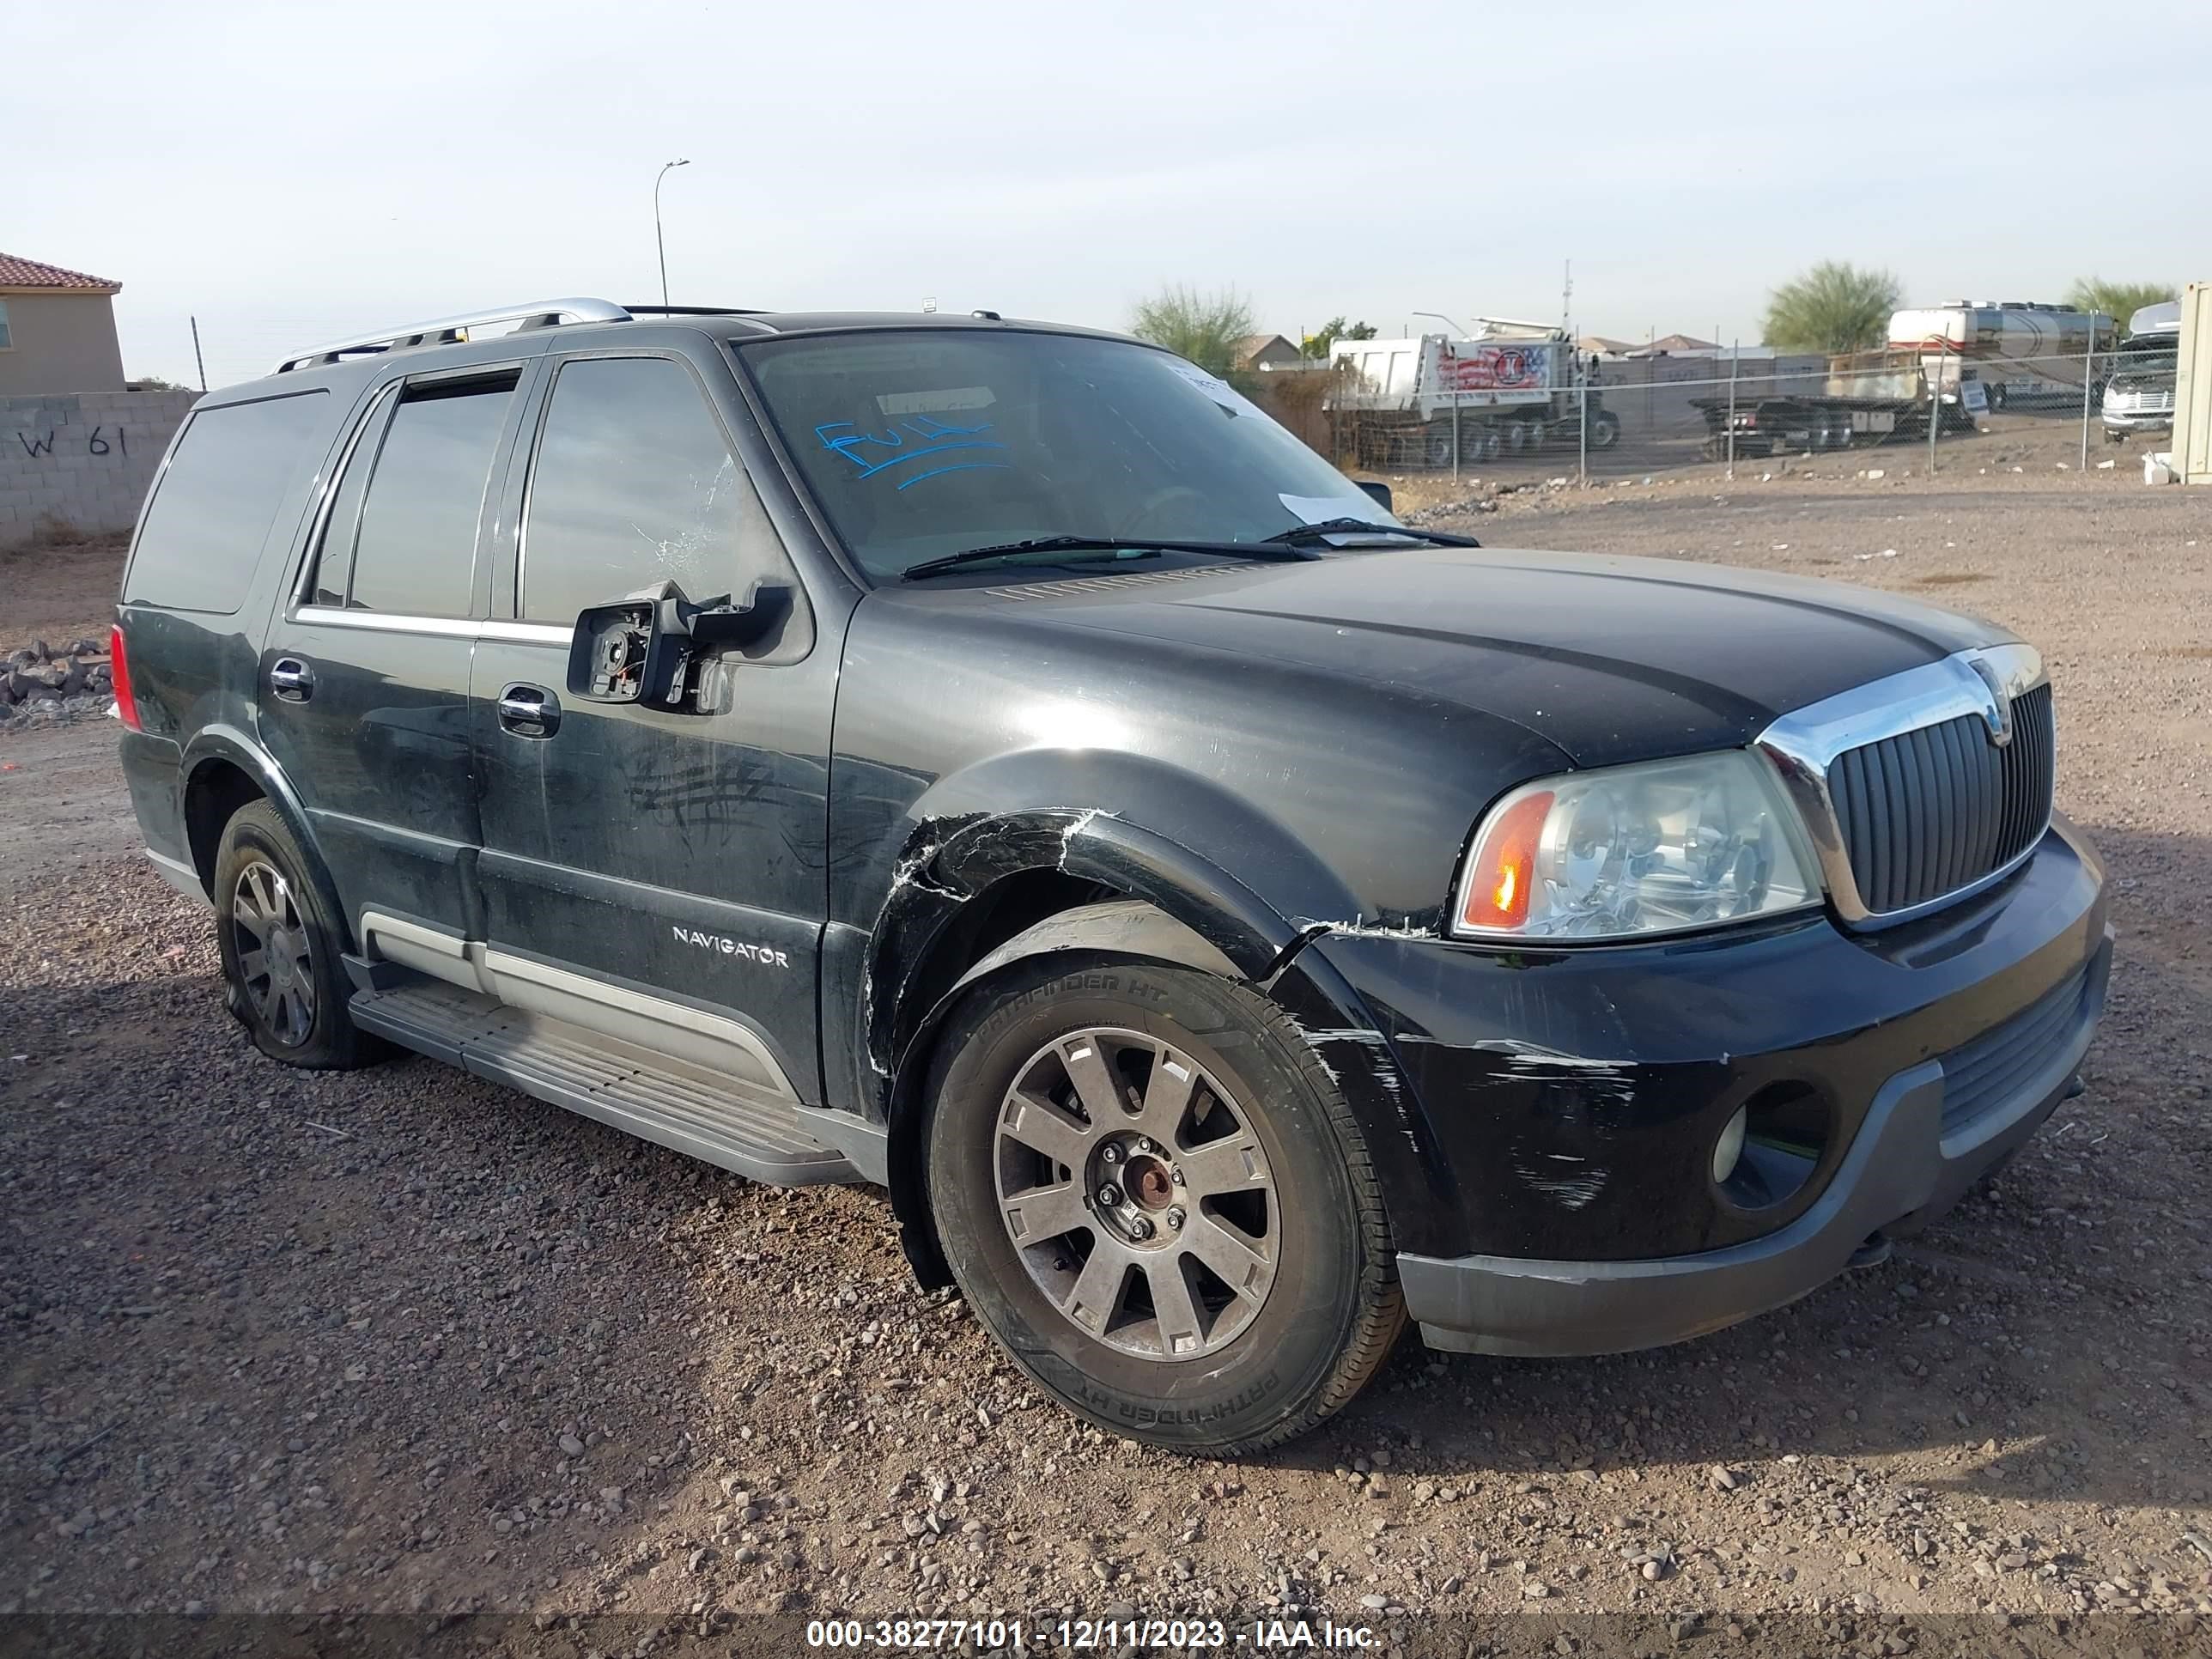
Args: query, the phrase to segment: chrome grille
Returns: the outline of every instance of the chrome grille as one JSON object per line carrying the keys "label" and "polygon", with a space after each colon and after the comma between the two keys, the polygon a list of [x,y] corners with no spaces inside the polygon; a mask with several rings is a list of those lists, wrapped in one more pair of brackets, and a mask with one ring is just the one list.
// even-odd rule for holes
{"label": "chrome grille", "polygon": [[1878,916],[1928,904],[2007,867],[2033,847],[2048,824],[2054,784],[2054,733],[2050,687],[2039,684],[2011,699],[2012,741],[1997,746],[1983,716],[1968,714],[1847,750],[1835,757],[1826,772],[1828,794],[1860,900],[1868,912]]}

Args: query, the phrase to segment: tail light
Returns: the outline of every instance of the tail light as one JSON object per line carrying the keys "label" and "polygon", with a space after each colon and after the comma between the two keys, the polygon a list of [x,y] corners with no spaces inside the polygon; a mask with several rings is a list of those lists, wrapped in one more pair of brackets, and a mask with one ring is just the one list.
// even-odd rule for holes
{"label": "tail light", "polygon": [[136,732],[143,729],[137,709],[127,664],[125,635],[118,623],[111,630],[111,672],[113,696],[120,719],[127,729]]}

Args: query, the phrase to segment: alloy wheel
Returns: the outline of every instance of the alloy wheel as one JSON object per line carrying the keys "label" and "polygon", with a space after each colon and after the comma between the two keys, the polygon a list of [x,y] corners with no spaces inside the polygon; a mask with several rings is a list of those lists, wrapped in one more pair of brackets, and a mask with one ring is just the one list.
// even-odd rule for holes
{"label": "alloy wheel", "polygon": [[265,1029],[283,1046],[294,1048],[306,1042],[313,1030],[315,1013],[314,969],[309,927],[283,875],[267,861],[256,858],[245,864],[233,890],[230,920],[240,985]]}
{"label": "alloy wheel", "polygon": [[1146,1358],[1180,1360],[1210,1354],[1235,1340],[1263,1307],[1276,1274],[1280,1231],[1272,1169],[1247,1109],[1183,1050],[1137,1030],[1100,1026],[1061,1036],[1037,1051],[1019,1070],[998,1113],[994,1159],[1000,1220],[1032,1280],[1063,1318],[1115,1349]]}

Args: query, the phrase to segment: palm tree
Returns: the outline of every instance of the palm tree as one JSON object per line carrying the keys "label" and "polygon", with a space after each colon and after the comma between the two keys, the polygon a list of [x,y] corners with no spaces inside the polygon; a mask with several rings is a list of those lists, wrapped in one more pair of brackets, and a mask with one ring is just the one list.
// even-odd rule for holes
{"label": "palm tree", "polygon": [[1846,261],[1822,261],[1771,292],[1764,324],[1765,343],[1780,350],[1836,355],[1880,347],[1886,340],[1888,319],[1899,305],[1900,291],[1896,276],[1886,270],[1856,268]]}
{"label": "palm tree", "polygon": [[2066,301],[2085,311],[2101,312],[2112,317],[2124,330],[2134,312],[2144,307],[2179,298],[2177,287],[2167,283],[2112,282],[2094,276],[2076,280],[2067,291]]}
{"label": "palm tree", "polygon": [[1231,288],[1207,295],[1178,284],[1140,302],[1135,308],[1130,331],[1138,337],[1168,349],[1212,374],[1225,376],[1237,366],[1238,345],[1256,331],[1249,302]]}

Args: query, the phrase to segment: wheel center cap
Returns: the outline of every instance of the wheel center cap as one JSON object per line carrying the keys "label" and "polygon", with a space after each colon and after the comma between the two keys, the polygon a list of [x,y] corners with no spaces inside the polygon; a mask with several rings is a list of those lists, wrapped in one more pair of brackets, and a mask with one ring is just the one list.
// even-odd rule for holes
{"label": "wheel center cap", "polygon": [[1169,1166],[1158,1157],[1140,1154],[1128,1160],[1124,1183],[1131,1199],[1143,1209],[1155,1212],[1167,1207],[1174,1196],[1174,1185]]}

